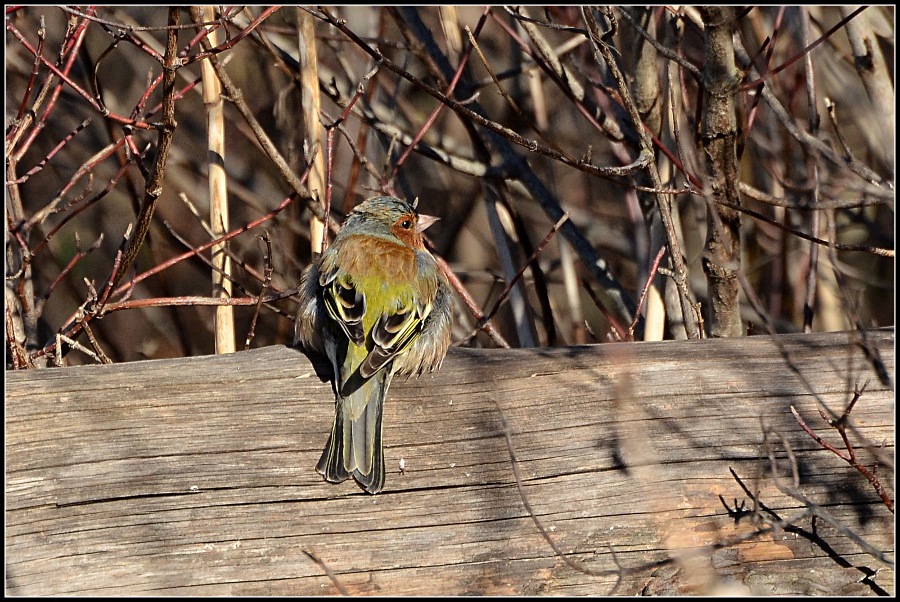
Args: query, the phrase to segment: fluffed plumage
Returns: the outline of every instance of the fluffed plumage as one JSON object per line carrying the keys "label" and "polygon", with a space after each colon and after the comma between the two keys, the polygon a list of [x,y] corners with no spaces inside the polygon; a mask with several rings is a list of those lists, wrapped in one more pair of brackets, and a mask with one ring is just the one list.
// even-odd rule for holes
{"label": "fluffed plumage", "polygon": [[451,306],[450,287],[424,244],[421,232],[437,219],[418,214],[414,206],[394,197],[378,196],[363,202],[351,212],[329,248],[303,272],[294,343],[328,356],[334,369],[335,415],[332,431],[316,469],[328,482],[342,482],[352,475],[367,492],[375,494],[384,487],[385,473],[382,440],[382,407],[394,374],[416,375],[439,368],[450,342]]}

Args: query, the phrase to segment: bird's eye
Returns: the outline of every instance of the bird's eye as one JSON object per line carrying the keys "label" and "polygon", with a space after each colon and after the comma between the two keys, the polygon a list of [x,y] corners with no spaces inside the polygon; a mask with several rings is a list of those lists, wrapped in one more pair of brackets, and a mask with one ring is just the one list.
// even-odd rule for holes
{"label": "bird's eye", "polygon": [[401,227],[404,229],[409,230],[412,226],[412,222],[410,219],[406,219],[401,222]]}

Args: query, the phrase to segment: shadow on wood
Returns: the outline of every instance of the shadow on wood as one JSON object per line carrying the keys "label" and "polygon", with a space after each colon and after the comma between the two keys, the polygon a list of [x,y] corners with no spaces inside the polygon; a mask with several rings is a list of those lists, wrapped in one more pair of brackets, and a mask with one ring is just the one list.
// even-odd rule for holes
{"label": "shadow on wood", "polygon": [[[441,372],[393,383],[385,411],[387,484],[381,495],[366,495],[351,482],[329,485],[313,470],[332,424],[332,390],[302,353],[286,347],[271,347],[229,355],[8,373],[6,405],[6,594],[19,595],[297,595],[350,593],[391,595],[508,594],[894,594],[893,515],[861,474],[801,431],[790,406],[826,441],[842,449],[841,438],[818,414],[823,405],[839,416],[859,385],[869,384],[853,411],[850,438],[862,463],[871,470],[874,453],[881,457],[879,477],[893,500],[894,386],[881,383],[853,332],[684,342],[644,343],[524,350],[452,350]],[[503,410],[520,471],[522,491],[547,534],[572,562],[600,575],[581,573],[555,553],[526,510],[516,482],[499,407]],[[867,332],[868,346],[878,352],[891,379],[894,375],[893,328]],[[788,527],[755,534],[762,526],[732,470],[765,507],[762,519],[797,520]],[[818,505],[815,527],[800,495]],[[763,432],[778,463],[773,472]]]}

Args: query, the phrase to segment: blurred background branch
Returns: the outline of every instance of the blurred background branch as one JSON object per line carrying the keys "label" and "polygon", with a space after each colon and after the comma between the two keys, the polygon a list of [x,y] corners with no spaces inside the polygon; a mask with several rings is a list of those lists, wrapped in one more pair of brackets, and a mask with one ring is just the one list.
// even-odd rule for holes
{"label": "blurred background branch", "polygon": [[[227,236],[231,290],[235,338],[259,346],[289,343],[298,277],[326,236],[344,216],[358,201],[389,189],[443,220],[429,232],[435,253],[446,260],[459,292],[453,341],[464,346],[554,346],[628,339],[739,336],[771,327],[780,332],[825,331],[894,324],[894,10],[893,6],[712,8],[430,7],[232,8],[203,15],[203,29],[178,7],[6,7],[6,364],[12,368],[133,360],[214,353],[214,308],[208,301],[213,240]],[[202,63],[210,63],[224,88],[221,98],[229,219],[223,232],[208,231],[193,211],[207,213],[211,168],[207,160],[206,113],[200,83]],[[759,306],[750,306],[737,281],[749,283]],[[556,224],[560,235],[537,245]]]}

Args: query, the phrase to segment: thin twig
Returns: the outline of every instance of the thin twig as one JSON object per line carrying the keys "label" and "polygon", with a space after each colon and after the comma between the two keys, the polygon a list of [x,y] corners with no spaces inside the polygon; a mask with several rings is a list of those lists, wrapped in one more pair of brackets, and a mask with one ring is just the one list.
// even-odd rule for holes
{"label": "thin twig", "polygon": [[303,548],[301,551],[325,572],[327,576],[342,595],[349,596],[350,594],[338,579],[334,572],[330,569],[331,568],[320,559],[311,550]]}
{"label": "thin twig", "polygon": [[660,262],[666,251],[666,246],[661,247],[652,264],[641,293],[638,303],[638,309],[635,316],[628,329],[629,340],[634,340],[634,329],[640,317],[640,309],[643,305],[653,280],[658,270]]}
{"label": "thin twig", "polygon": [[498,399],[498,385],[494,381],[492,400],[498,412],[510,459],[510,463],[519,495],[525,509],[540,534],[553,550],[556,555],[560,558],[571,568],[577,572],[593,576],[604,576],[617,572],[606,570],[595,571],[586,567],[580,562],[574,560],[561,550],[542,523],[531,505],[525,492],[509,424],[504,411]]}
{"label": "thin twig", "polygon": [[[778,490],[803,504],[808,514],[816,516],[826,521],[840,533],[854,542],[867,554],[893,568],[894,562],[888,558],[886,554],[866,541],[851,529],[845,526],[829,512],[806,496],[796,487],[791,487],[783,483],[779,471],[779,465],[776,457],[775,448],[770,438],[773,433],[771,429],[762,424],[764,446],[767,452],[770,466],[770,474],[773,482]],[[795,466],[791,470],[798,470]]]}
{"label": "thin twig", "polygon": [[855,389],[854,396],[847,408],[838,420],[832,420],[823,416],[830,425],[837,430],[843,441],[847,451],[846,455],[826,441],[809,427],[792,404],[791,411],[801,428],[821,446],[849,464],[867,479],[888,509],[894,514],[894,502],[887,493],[877,476],[860,463],[855,454],[854,449],[847,436],[846,427],[849,422],[849,416],[853,407],[865,390],[865,386]]}
{"label": "thin twig", "polygon": [[263,299],[271,284],[271,279],[274,268],[271,262],[272,252],[272,246],[270,237],[268,231],[264,231],[263,235],[259,237],[264,243],[266,251],[265,251],[263,259],[265,267],[264,270],[265,278],[263,286],[259,294],[257,303],[250,324],[245,342],[245,350],[249,349],[252,340],[255,334],[255,329],[258,317],[263,303]]}
{"label": "thin twig", "polygon": [[492,319],[496,314],[506,297],[531,264],[539,257],[543,250],[556,233],[570,217],[567,211],[554,225],[529,258],[523,264],[509,282],[501,293],[489,312],[479,320],[479,324],[484,323]]}
{"label": "thin twig", "polygon": [[[134,237],[125,253],[121,264],[111,278],[114,287],[131,267],[148,233],[156,205],[162,192],[165,169],[176,125],[174,101],[177,45],[177,31],[169,30],[166,43],[163,91],[163,122],[158,136],[156,162],[149,178],[145,184],[145,189]],[[169,24],[177,25],[180,18],[180,7],[169,8]]]}

